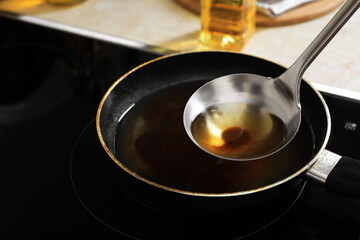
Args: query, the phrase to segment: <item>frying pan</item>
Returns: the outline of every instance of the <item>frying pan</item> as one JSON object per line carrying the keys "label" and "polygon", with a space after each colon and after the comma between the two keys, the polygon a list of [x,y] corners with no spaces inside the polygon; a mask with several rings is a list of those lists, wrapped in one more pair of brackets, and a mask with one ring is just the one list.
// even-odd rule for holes
{"label": "frying pan", "polygon": [[[132,140],[122,142],[124,152],[118,150],[115,142],[117,132],[129,131],[134,128],[131,124],[118,126],[131,110],[150,95],[159,92],[165,92],[169,89],[180,89],[181,84],[195,83],[199,86],[205,82],[221,76],[236,73],[248,73],[259,74],[264,76],[275,77],[284,72],[285,68],[275,63],[249,55],[219,51],[174,54],[152,60],[130,71],[113,84],[103,98],[99,106],[96,119],[96,125],[99,138],[102,145],[112,160],[110,164],[114,170],[117,180],[142,197],[158,204],[175,207],[198,208],[213,208],[242,207],[272,200],[287,194],[296,186],[311,178],[323,183],[326,190],[335,193],[360,198],[360,163],[356,160],[340,156],[325,149],[330,135],[331,120],[327,105],[319,92],[311,86],[309,82],[303,80],[301,86],[301,101],[304,126],[292,143],[277,155],[259,160],[242,163],[213,158],[211,166],[198,170],[196,179],[200,178],[202,188],[190,187],[183,185],[175,185],[170,181],[164,181],[160,178],[150,177],[140,169],[148,168],[147,163],[142,164],[145,160],[154,161],[164,156],[158,153],[166,151],[166,156],[162,161],[162,165],[174,166],[175,171],[165,169],[166,178],[187,179],[190,169],[196,169],[196,163],[208,157],[199,152],[177,151],[176,147],[164,147],[164,145],[153,145],[162,137],[155,134],[146,141],[143,145],[154,152],[138,157],[126,157],[125,150],[134,148]],[[185,129],[173,133],[173,138],[165,142],[175,141],[176,146],[190,140],[183,134]],[[155,110],[177,98],[170,92],[166,102],[159,102],[151,108],[150,112],[157,114]],[[158,129],[167,128],[171,129],[173,123],[165,117],[162,121],[162,127]],[[182,120],[183,108],[170,108],[166,111],[176,111]],[[175,158],[182,159],[181,166],[171,162]],[[264,181],[257,181],[267,175],[271,176]],[[140,157],[140,166],[135,166],[135,161],[139,161]],[[206,172],[206,177],[201,176]]]}

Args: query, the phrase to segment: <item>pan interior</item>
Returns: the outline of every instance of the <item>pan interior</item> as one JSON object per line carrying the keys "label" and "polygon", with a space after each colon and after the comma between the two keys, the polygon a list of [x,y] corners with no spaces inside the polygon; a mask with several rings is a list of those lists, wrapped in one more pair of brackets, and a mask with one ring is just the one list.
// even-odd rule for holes
{"label": "pan interior", "polygon": [[305,166],[314,153],[315,147],[314,133],[305,115],[298,133],[293,141],[285,148],[276,154],[256,161],[240,162],[219,159],[208,154],[199,149],[188,137],[183,126],[182,117],[184,107],[191,94],[207,80],[200,80],[177,84],[151,93],[137,101],[121,118],[116,128],[114,137],[113,146],[116,158],[129,170],[146,179],[165,186],[180,190],[202,193],[229,193],[257,189],[277,182],[293,174]]}

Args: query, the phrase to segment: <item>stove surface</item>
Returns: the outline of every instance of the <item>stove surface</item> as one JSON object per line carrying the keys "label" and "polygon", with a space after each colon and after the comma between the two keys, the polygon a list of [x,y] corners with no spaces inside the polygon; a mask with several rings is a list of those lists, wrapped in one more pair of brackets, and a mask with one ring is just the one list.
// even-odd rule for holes
{"label": "stove surface", "polygon": [[[69,239],[82,239],[90,237],[100,237],[104,239],[164,239],[199,238],[203,230],[208,228],[213,230],[208,234],[208,238],[235,239],[360,239],[360,200],[335,196],[327,193],[319,186],[310,181],[304,183],[292,194],[288,196],[290,200],[280,204],[279,212],[263,214],[257,210],[259,217],[265,216],[260,224],[249,224],[248,229],[244,230],[234,223],[241,217],[241,212],[221,213],[181,213],[168,211],[148,204],[138,199],[126,190],[117,185],[105,160],[100,163],[95,161],[107,157],[96,137],[94,120],[99,102],[112,83],[132,68],[158,55],[94,40],[79,36],[0,17],[0,28],[3,33],[0,39],[0,68],[3,75],[0,79],[0,143],[2,147],[0,166],[0,209],[2,222],[0,232],[10,234],[15,239],[22,237],[37,239],[43,237]],[[332,134],[327,148],[339,154],[360,159],[360,149],[358,145],[360,138],[360,100],[352,99],[324,92],[323,96],[328,104],[332,117]],[[233,223],[219,226],[206,220],[212,217],[229,218]],[[87,149],[93,154],[85,155],[80,149]],[[197,227],[196,220],[204,222]],[[191,234],[198,228],[197,234]],[[188,221],[190,215],[193,221]]]}

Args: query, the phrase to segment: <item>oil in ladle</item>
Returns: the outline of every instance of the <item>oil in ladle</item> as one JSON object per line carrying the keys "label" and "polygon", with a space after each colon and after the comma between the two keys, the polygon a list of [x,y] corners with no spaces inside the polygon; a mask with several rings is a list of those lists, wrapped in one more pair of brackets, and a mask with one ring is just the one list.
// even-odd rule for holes
{"label": "oil in ladle", "polygon": [[225,104],[215,105],[210,107],[196,117],[192,124],[191,129],[193,135],[198,144],[210,153],[216,155],[226,158],[260,157],[270,152],[275,149],[284,141],[286,133],[284,123],[277,117],[265,110],[249,104],[241,103],[223,103]]}

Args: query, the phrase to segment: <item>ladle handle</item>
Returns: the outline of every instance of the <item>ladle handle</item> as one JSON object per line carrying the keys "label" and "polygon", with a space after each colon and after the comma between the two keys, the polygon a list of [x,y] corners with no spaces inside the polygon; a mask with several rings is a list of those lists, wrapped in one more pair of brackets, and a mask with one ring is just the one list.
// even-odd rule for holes
{"label": "ladle handle", "polygon": [[[360,6],[360,0],[348,0],[341,8],[325,27],[305,50],[295,62],[280,76],[278,78],[288,84],[295,96],[299,96],[299,92],[301,80],[303,75],[305,71],[308,67],[318,55],[337,33]],[[297,103],[299,103],[299,99],[296,99]]]}

